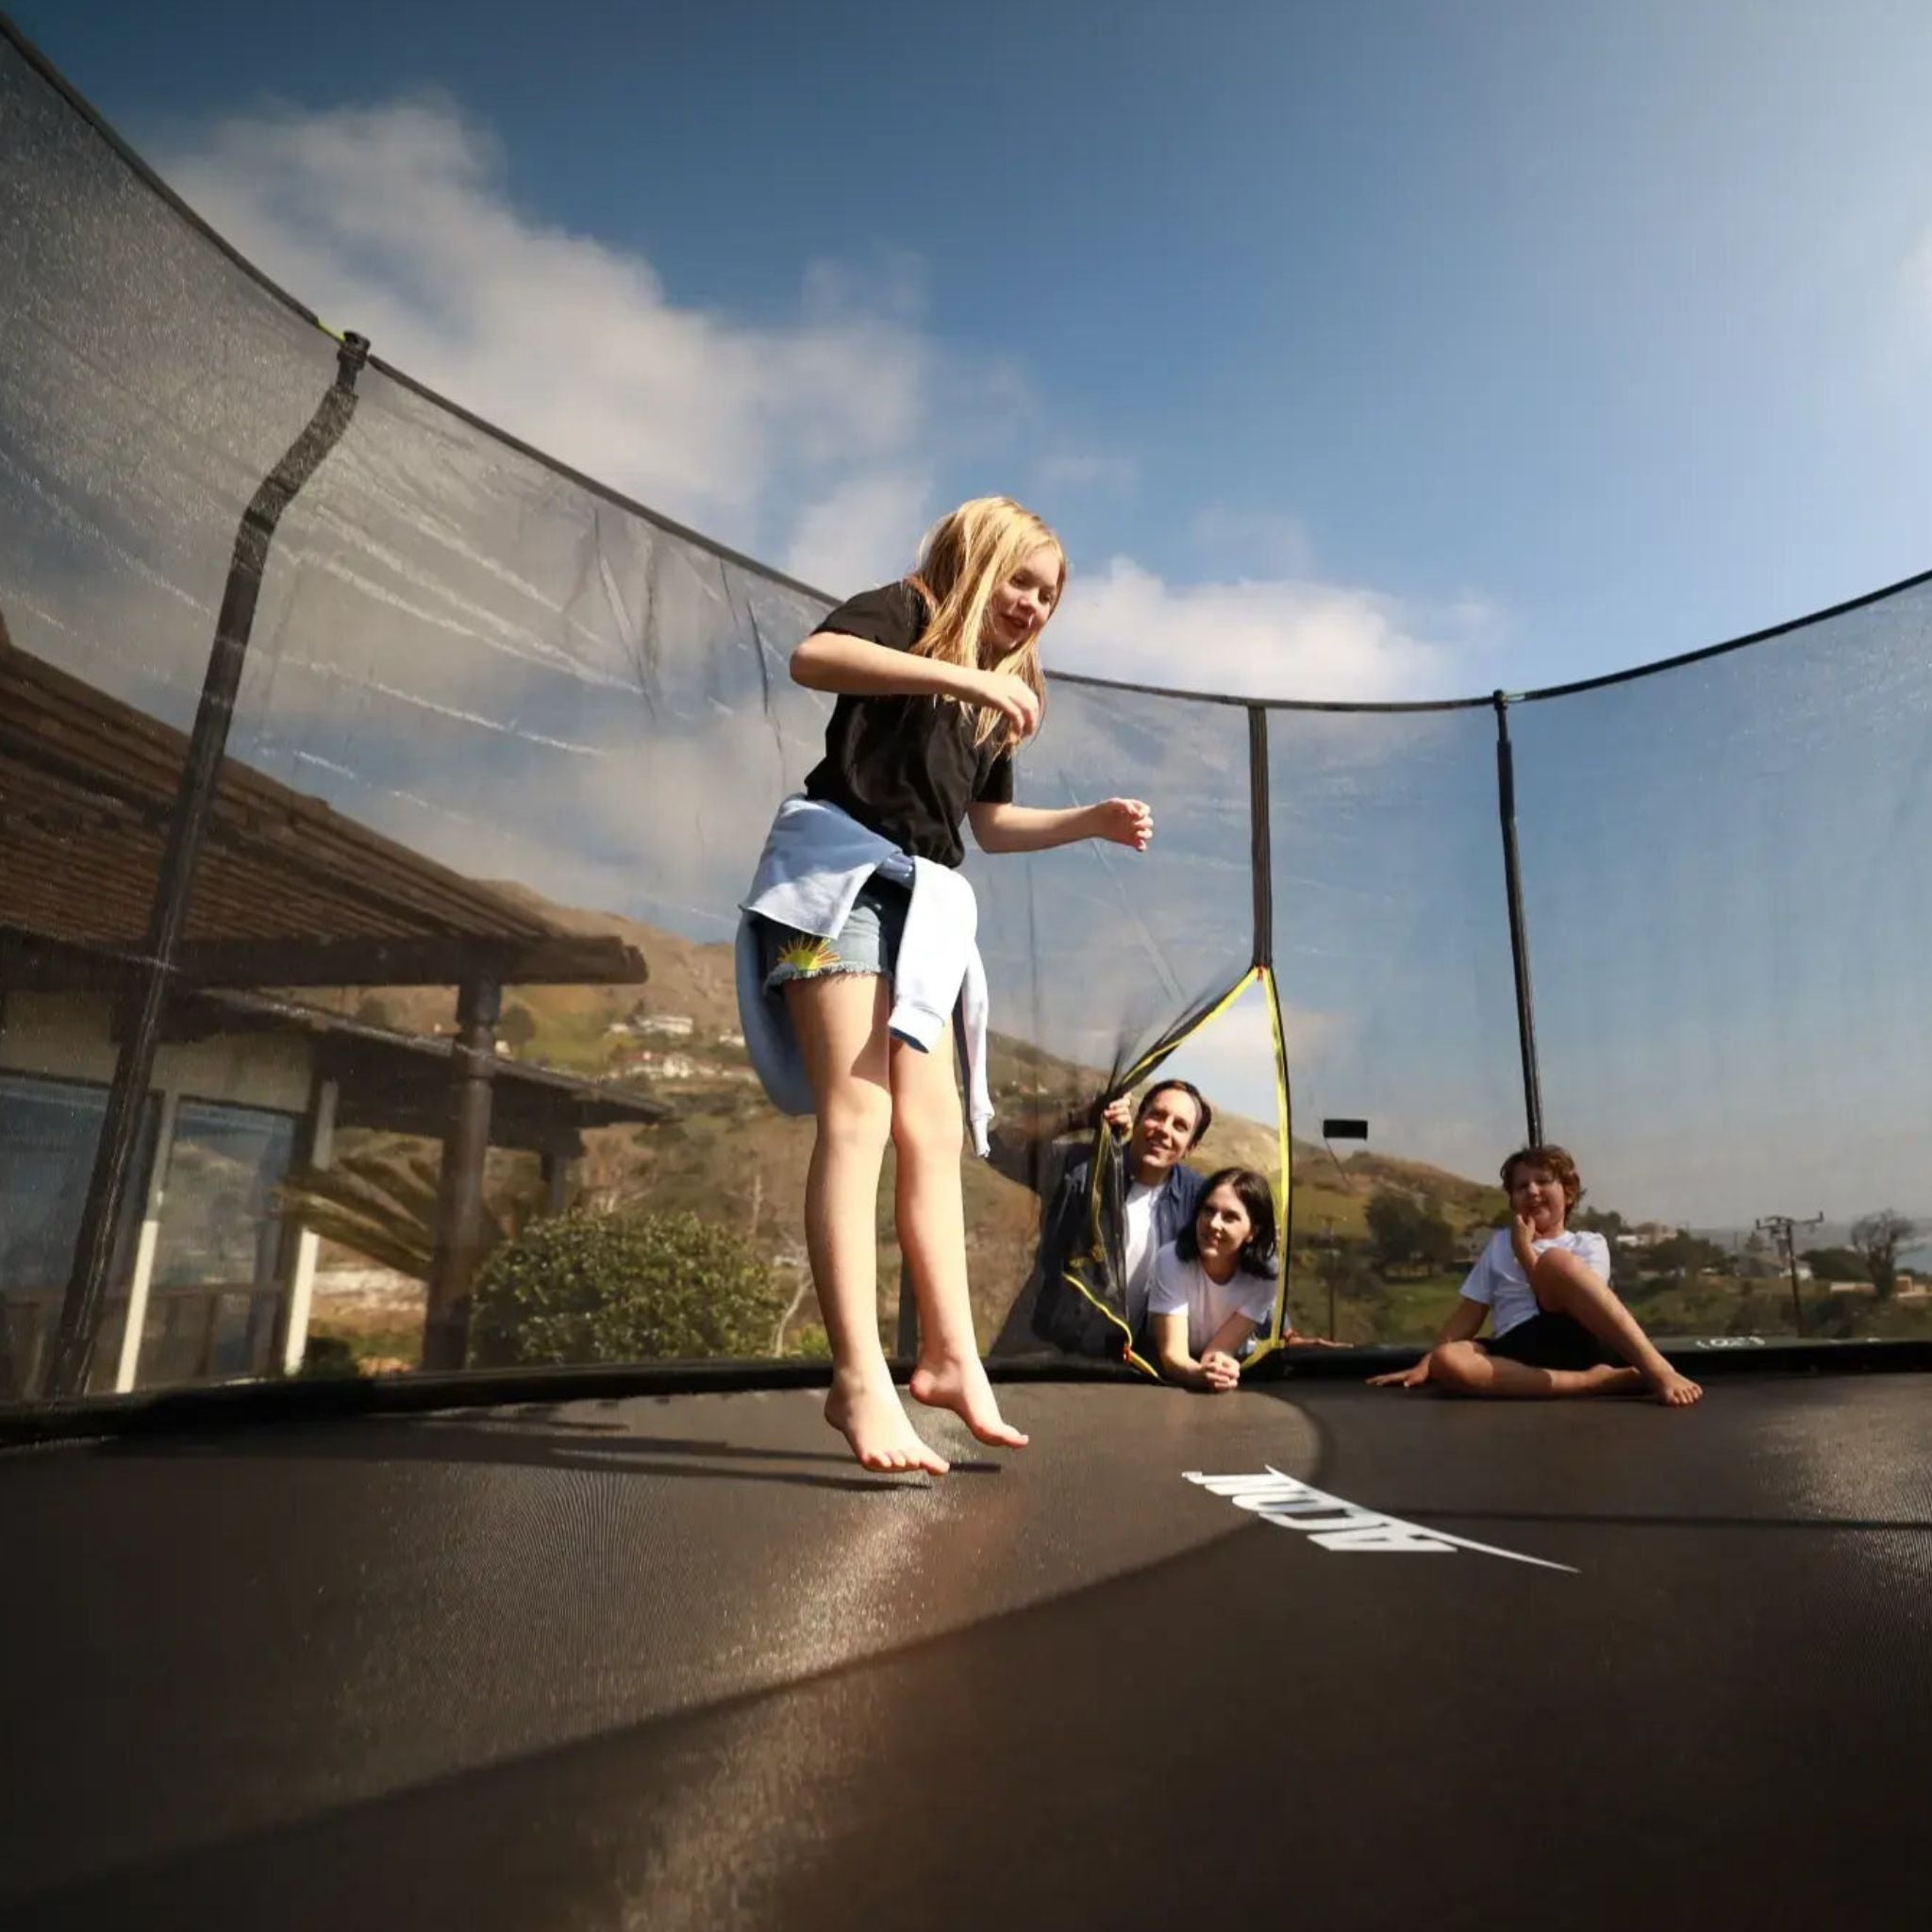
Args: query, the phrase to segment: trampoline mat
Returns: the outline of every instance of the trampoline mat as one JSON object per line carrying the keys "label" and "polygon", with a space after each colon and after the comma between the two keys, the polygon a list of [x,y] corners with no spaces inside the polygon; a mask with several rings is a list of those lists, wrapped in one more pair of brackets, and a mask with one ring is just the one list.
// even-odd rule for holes
{"label": "trampoline mat", "polygon": [[842,1458],[809,1391],[641,1399],[73,1444],[0,1456],[0,1523],[16,1563],[2,1610],[12,1777],[0,1818],[0,1921],[9,1925],[846,1926],[868,1914],[913,1926],[1149,1925],[1291,1912],[1314,1924],[1879,1924],[1912,1896],[1932,1673],[1932,1509],[1923,1376],[1727,1378],[1685,1415],[1636,1402],[1506,1406],[1296,1382],[1218,1400],[1137,1386],[1015,1384],[1002,1397],[1036,1447],[996,1459],[948,1426],[935,1436],[967,1465],[940,1485],[870,1477]]}

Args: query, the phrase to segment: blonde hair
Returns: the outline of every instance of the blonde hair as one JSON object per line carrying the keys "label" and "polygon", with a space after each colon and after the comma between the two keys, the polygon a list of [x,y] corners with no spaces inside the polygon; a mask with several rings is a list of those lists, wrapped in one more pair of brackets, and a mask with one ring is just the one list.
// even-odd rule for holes
{"label": "blonde hair", "polygon": [[[941,520],[923,541],[916,572],[908,580],[924,595],[931,608],[928,625],[913,650],[920,656],[1018,676],[1045,703],[1044,682],[1039,660],[1037,634],[989,662],[983,657],[991,598],[1034,550],[1049,544],[1059,557],[1060,569],[1055,600],[1056,609],[1068,575],[1064,550],[1056,535],[1041,518],[1008,497],[971,499]],[[1017,741],[1017,733],[996,710],[977,707],[974,743],[980,746],[998,734],[1003,751]]]}

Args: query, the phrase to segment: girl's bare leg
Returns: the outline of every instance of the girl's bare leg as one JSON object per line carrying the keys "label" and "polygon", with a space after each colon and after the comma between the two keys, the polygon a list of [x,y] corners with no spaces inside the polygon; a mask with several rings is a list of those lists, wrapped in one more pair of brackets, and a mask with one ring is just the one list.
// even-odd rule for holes
{"label": "girl's bare leg", "polygon": [[1441,1344],[1432,1353],[1429,1384],[1459,1394],[1519,1399],[1632,1392],[1643,1387],[1644,1379],[1636,1369],[1598,1366],[1580,1371],[1546,1370],[1489,1354],[1470,1341]]}
{"label": "girl's bare leg", "polygon": [[1662,1357],[1631,1314],[1600,1276],[1577,1257],[1558,1248],[1545,1251],[1534,1269],[1530,1282],[1541,1307],[1567,1313],[1604,1343],[1624,1357],[1653,1389],[1658,1400],[1668,1406],[1688,1406],[1701,1399],[1702,1387],[1679,1374]]}
{"label": "girl's bare leg", "polygon": [[958,1412],[979,1441],[1001,1446],[1024,1447],[1028,1438],[1004,1422],[980,1359],[973,1326],[966,1256],[961,1172],[963,1130],[950,1027],[925,1054],[896,1040],[889,1047],[892,1138],[897,1155],[896,1227],[912,1279],[920,1317],[920,1355],[909,1387],[916,1400]]}
{"label": "girl's bare leg", "polygon": [[846,974],[788,983],[785,995],[814,1093],[818,1127],[807,1181],[805,1231],[815,1288],[832,1355],[833,1377],[824,1410],[826,1422],[844,1435],[861,1465],[876,1471],[944,1473],[950,1465],[914,1431],[892,1384],[879,1336],[877,1316],[876,1202],[883,1156],[891,1123],[885,981],[874,975]]}

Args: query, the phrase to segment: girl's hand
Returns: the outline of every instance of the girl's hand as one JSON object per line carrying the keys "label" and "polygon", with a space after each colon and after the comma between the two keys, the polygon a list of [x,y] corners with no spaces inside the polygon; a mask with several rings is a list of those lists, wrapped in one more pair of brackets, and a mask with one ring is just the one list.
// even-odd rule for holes
{"label": "girl's hand", "polygon": [[1094,836],[1141,851],[1146,850],[1153,837],[1153,814],[1150,807],[1139,800],[1113,797],[1092,808],[1095,824]]}
{"label": "girl's hand", "polygon": [[1024,679],[1009,673],[992,672],[969,668],[964,671],[963,701],[995,710],[1024,738],[1031,737],[1039,728],[1041,711],[1041,698]]}
{"label": "girl's hand", "polygon": [[1230,1392],[1238,1387],[1240,1378],[1240,1364],[1236,1358],[1223,1351],[1209,1351],[1202,1359],[1199,1365],[1208,1390],[1212,1392]]}

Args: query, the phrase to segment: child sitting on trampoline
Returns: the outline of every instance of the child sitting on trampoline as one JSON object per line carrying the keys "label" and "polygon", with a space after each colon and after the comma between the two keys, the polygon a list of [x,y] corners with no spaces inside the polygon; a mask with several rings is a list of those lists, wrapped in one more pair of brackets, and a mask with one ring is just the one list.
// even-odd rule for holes
{"label": "child sitting on trampoline", "polygon": [[1239,1387],[1242,1354],[1273,1315],[1277,1290],[1274,1262],[1277,1237],[1273,1195],[1265,1176],[1252,1170],[1228,1166],[1209,1176],[1193,1218],[1156,1255],[1147,1306],[1148,1335],[1164,1377],[1179,1385],[1210,1393],[1231,1392]]}
{"label": "child sitting on trampoline", "polygon": [[1013,803],[1013,754],[1039,727],[1044,700],[1039,640],[1063,591],[1067,565],[1058,541],[1039,518],[1005,497],[965,503],[928,535],[915,575],[854,598],[824,618],[791,658],[796,682],[836,695],[822,760],[776,814],[744,911],[738,949],[740,1005],[753,1063],[780,1108],[817,1117],[805,1201],[807,1249],[834,1363],[825,1416],[869,1470],[942,1474],[949,1464],[918,1435],[899,1402],[880,1342],[876,1297],[877,1191],[887,1141],[896,1149],[896,1226],[919,1308],[920,1352],[908,1387],[916,1401],[954,1410],[982,1442],[1020,1448],[1028,1439],[1003,1419],[977,1352],[969,1295],[961,1178],[962,1110],[955,1070],[956,1045],[966,1063],[975,1148],[987,1152],[986,992],[972,889],[960,874],[962,819],[988,853],[1023,853],[1092,838],[1144,850],[1153,816],[1138,799],[1038,809]]}
{"label": "child sitting on trampoline", "polygon": [[[1569,1230],[1566,1220],[1583,1192],[1575,1162],[1564,1148],[1549,1144],[1523,1148],[1507,1158],[1500,1173],[1512,1215],[1509,1227],[1495,1231],[1472,1271],[1430,1353],[1412,1369],[1371,1378],[1371,1386],[1418,1387],[1427,1384],[1455,1393],[1494,1397],[1544,1397],[1650,1391],[1666,1406],[1686,1407],[1700,1400],[1702,1388],[1671,1368],[1609,1286],[1609,1248],[1600,1233]],[[1489,1341],[1475,1340],[1487,1318],[1494,1323]]]}

